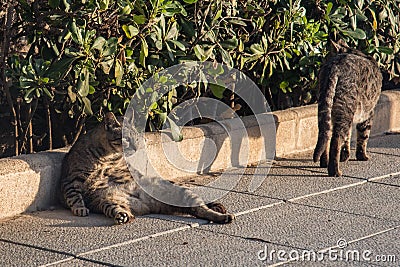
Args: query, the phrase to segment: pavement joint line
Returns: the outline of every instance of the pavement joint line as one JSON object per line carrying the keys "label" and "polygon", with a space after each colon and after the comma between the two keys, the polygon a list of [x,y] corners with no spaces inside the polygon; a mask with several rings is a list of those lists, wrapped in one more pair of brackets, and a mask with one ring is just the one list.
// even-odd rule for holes
{"label": "pavement joint line", "polygon": [[392,173],[384,175],[377,177],[370,178],[366,179],[369,181],[367,182],[372,182],[382,179],[386,178],[390,178],[394,176],[400,175],[400,171],[398,172]]}
{"label": "pavement joint line", "polygon": [[287,202],[293,202],[311,197],[325,194],[341,190],[350,188],[367,183],[369,181],[365,180],[364,181],[356,182],[357,183],[348,184],[343,186],[332,188],[331,188],[321,191],[308,194],[292,198],[287,200]]}
{"label": "pavement joint line", "polygon": [[197,225],[197,227],[194,223],[193,225],[187,225],[180,227],[160,232],[158,232],[154,234],[147,235],[139,238],[133,239],[123,242],[118,243],[100,248],[92,250],[87,251],[82,253],[78,253],[77,256],[81,257],[87,255],[115,248],[127,245],[141,241],[161,236],[181,231],[193,228],[196,228],[200,226],[200,224]]}
{"label": "pavement joint line", "polygon": [[284,200],[280,201],[266,205],[265,205],[258,207],[247,210],[240,212],[235,213],[236,218],[238,216],[239,216],[251,213],[265,209],[269,208],[282,204],[283,204],[287,201],[282,201]]}
{"label": "pavement joint line", "polygon": [[[400,228],[400,225],[397,225],[374,233],[369,235],[363,236],[346,242],[347,246],[346,247],[350,244],[365,240],[391,231],[396,230]],[[304,255],[300,257],[296,258],[269,265],[267,266],[271,267],[280,266],[289,263],[296,262],[300,260],[304,260]],[[330,250],[333,249],[339,248],[339,245],[333,245],[335,246],[328,247],[317,251],[318,254],[324,254]],[[340,248],[343,249],[345,248]]]}
{"label": "pavement joint line", "polygon": [[[262,210],[286,203],[287,202],[295,202],[295,201],[311,197],[349,188],[386,178],[400,174],[400,172],[397,172],[384,175],[363,180],[363,181],[325,190],[297,197],[286,200],[280,201],[266,205],[236,213],[235,214],[236,217],[247,214]],[[207,222],[205,223],[196,223],[188,224],[184,226],[168,230],[126,241],[107,246],[100,248],[77,254],[76,257],[78,258],[87,255],[123,246],[157,237],[166,235],[177,232],[184,231],[189,229],[198,228],[203,225],[210,224]],[[398,226],[393,227],[386,231],[392,230],[398,228]],[[45,266],[52,266],[58,263],[51,263]],[[369,236],[374,236],[384,232],[380,232],[376,233]],[[277,265],[270,265],[273,266],[278,266],[283,264]],[[350,241],[355,243],[357,241]],[[66,261],[71,261],[69,260],[63,259]]]}
{"label": "pavement joint line", "polygon": [[39,265],[39,267],[43,267],[54,266],[54,265],[63,263],[77,259],[76,257],[69,257],[58,261],[45,264],[41,265]]}

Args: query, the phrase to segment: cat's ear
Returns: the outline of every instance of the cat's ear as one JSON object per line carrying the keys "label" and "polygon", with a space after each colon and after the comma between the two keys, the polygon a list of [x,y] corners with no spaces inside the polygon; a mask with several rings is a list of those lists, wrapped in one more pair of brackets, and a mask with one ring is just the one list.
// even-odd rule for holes
{"label": "cat's ear", "polygon": [[104,122],[105,130],[108,131],[117,126],[121,126],[120,125],[114,114],[111,112],[107,112],[104,117]]}

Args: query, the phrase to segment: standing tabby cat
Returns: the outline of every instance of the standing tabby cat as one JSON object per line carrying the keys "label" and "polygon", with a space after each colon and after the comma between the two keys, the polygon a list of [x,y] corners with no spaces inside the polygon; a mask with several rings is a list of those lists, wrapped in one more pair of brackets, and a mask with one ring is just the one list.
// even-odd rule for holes
{"label": "standing tabby cat", "polygon": [[[356,156],[357,160],[365,161],[369,159],[366,153],[366,148],[370,132],[374,110],[380,94],[382,83],[382,76],[377,63],[372,57],[367,56],[359,51],[341,47],[338,54],[329,59],[322,67],[319,74],[319,81],[318,124],[319,130],[318,139],[313,158],[314,162],[320,161],[320,167],[328,167],[328,172],[329,176],[341,176],[342,172],[339,168],[339,160],[342,162],[348,160],[350,155],[350,141],[352,124],[357,122],[357,137]],[[328,140],[331,136],[328,160]]]}
{"label": "standing tabby cat", "polygon": [[[203,200],[188,189],[173,184],[168,181],[155,177],[144,177],[138,172],[131,174],[122,153],[122,126],[112,113],[107,113],[102,123],[90,132],[80,137],[67,154],[63,162],[62,169],[61,188],[63,196],[63,201],[70,208],[74,215],[81,216],[88,216],[89,212],[103,213],[107,216],[113,218],[116,224],[123,224],[132,221],[135,215],[142,215],[152,213],[162,213],[167,214],[182,213],[191,215],[218,223],[229,223],[234,219],[234,215],[226,213],[224,206],[218,203],[205,204]],[[137,185],[132,175],[145,180],[146,183],[151,185],[152,190],[173,196],[176,202],[182,203],[182,207],[172,206],[161,202],[153,198]]]}

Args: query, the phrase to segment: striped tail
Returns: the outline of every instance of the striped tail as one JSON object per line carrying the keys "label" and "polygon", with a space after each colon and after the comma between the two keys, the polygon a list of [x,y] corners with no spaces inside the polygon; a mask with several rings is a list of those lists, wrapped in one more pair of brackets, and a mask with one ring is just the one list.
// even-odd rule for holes
{"label": "striped tail", "polygon": [[332,128],[331,118],[331,114],[335,93],[338,77],[336,74],[335,67],[330,68],[326,65],[321,68],[319,76],[319,89],[318,114],[318,125],[319,131],[317,144],[314,150],[313,159],[314,163],[318,161],[325,150],[327,146],[329,138]]}

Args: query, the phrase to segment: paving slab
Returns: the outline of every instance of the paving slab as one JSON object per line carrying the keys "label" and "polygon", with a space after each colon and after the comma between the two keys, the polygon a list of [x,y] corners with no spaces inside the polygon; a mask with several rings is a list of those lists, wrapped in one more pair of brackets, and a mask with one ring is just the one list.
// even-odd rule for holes
{"label": "paving slab", "polygon": [[29,246],[23,243],[14,242],[10,243],[11,240],[6,242],[1,241],[2,239],[0,238],[0,266],[38,266],[49,263],[69,258],[69,256],[64,254],[60,253],[51,252],[40,247]]}
{"label": "paving slab", "polygon": [[[400,229],[398,228],[393,230],[350,244],[343,250],[346,251],[351,250],[355,250],[359,252],[360,256],[360,262],[367,264],[376,264],[382,266],[400,266]],[[363,257],[363,253],[365,254]]]}
{"label": "paving slab", "polygon": [[50,256],[56,253],[60,257],[64,255],[70,256],[105,247],[115,244],[151,235],[160,232],[182,227],[182,223],[160,220],[152,218],[142,217],[137,218],[133,223],[121,226],[114,226],[112,220],[100,214],[92,214],[87,217],[80,217],[74,216],[67,210],[57,210],[51,211],[39,212],[27,215],[21,216],[13,220],[0,223],[0,241],[8,244],[15,249],[5,250],[0,255],[0,262],[5,261],[10,262],[14,261],[19,262],[26,254],[25,248],[34,251],[33,258],[40,257],[46,254]]}
{"label": "paving slab", "polygon": [[331,210],[316,207],[299,205],[286,203],[254,212],[250,214],[246,214],[238,217],[237,221],[230,227],[204,225],[202,228],[212,231],[229,235],[256,238],[269,242],[286,246],[318,250],[335,245],[338,240],[342,238],[349,240],[355,239],[396,226],[399,222],[393,222],[366,216],[362,216]]}
{"label": "paving slab", "polygon": [[[206,230],[202,227],[179,232],[138,243],[133,246],[124,246],[100,253],[89,255],[89,259],[105,262],[111,262],[117,265],[124,266],[241,266],[245,265],[250,266],[263,266],[265,263],[258,258],[258,253],[264,250],[265,243],[256,239],[249,239],[237,236],[222,234]],[[288,251],[292,248],[278,245],[277,248]],[[233,224],[225,226],[225,228],[237,227]],[[209,228],[213,228],[216,225],[210,225]],[[114,258],[109,257],[114,254]],[[262,258],[265,255],[261,254]]]}
{"label": "paving slab", "polygon": [[364,216],[384,220],[396,222],[396,221],[400,223],[400,187],[377,183],[369,182],[358,186],[348,188],[345,190],[339,190],[302,199],[295,202],[304,205],[312,206],[334,211],[345,212],[351,214]]}
{"label": "paving slab", "polygon": [[398,175],[390,175],[389,177],[375,181],[374,182],[383,184],[390,185],[398,187],[400,187],[400,174]]}
{"label": "paving slab", "polygon": [[330,252],[326,252],[315,261],[311,257],[290,261],[282,261],[275,265],[276,266],[282,265],[285,266],[359,266],[398,266],[400,262],[400,242],[395,242],[399,240],[400,233],[400,229],[394,229],[383,233],[347,244],[344,248],[332,248]]}

